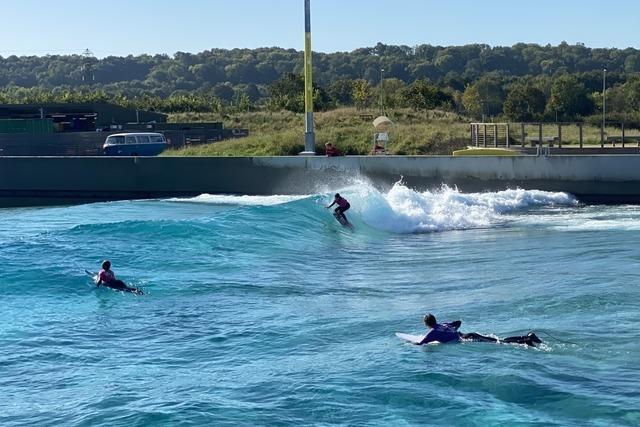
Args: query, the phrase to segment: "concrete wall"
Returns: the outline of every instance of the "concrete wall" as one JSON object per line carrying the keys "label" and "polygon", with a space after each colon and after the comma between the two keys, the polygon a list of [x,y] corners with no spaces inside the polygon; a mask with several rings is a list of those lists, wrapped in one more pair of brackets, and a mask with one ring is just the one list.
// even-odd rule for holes
{"label": "concrete wall", "polygon": [[308,194],[340,188],[364,179],[381,188],[389,187],[402,176],[407,184],[417,189],[437,188],[444,184],[457,187],[463,191],[494,191],[510,188],[534,189],[570,192],[586,202],[640,202],[640,155],[554,156],[487,157],[411,156],[367,157],[268,157],[224,158],[147,157],[127,158],[93,157],[0,157],[0,207],[84,202],[88,201],[199,195],[205,193],[250,194]]}

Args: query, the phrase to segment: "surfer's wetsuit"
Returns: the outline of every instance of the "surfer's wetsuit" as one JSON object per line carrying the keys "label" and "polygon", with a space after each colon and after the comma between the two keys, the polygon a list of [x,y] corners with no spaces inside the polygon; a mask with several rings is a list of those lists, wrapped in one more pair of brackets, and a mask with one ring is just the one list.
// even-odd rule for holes
{"label": "surfer's wetsuit", "polygon": [[500,340],[492,337],[484,336],[474,332],[468,333],[459,332],[458,330],[462,322],[458,320],[450,323],[436,324],[425,336],[419,344],[425,344],[436,341],[442,343],[464,340],[479,342],[490,342],[495,343],[500,342],[518,344],[524,344],[531,346],[542,343],[535,333],[531,332],[527,335],[523,336],[513,336]]}
{"label": "surfer's wetsuit", "polygon": [[518,344],[525,344],[529,346],[535,346],[535,344],[539,344],[543,342],[538,338],[536,334],[532,332],[525,336],[518,336],[508,337],[504,339],[500,340],[492,337],[484,336],[473,332],[471,333],[459,333],[461,339],[477,342],[494,342],[492,343],[500,342]]}
{"label": "surfer's wetsuit", "polygon": [[123,281],[116,279],[114,273],[110,270],[106,270],[102,269],[98,275],[98,280],[97,285],[99,286],[102,284],[107,287],[117,290],[121,291],[130,292],[142,295],[143,293],[141,290],[127,286]]}
{"label": "surfer's wetsuit", "polygon": [[460,333],[456,330],[460,327],[461,323],[460,321],[456,321],[449,323],[437,324],[432,328],[428,332],[423,339],[419,344],[426,344],[432,342],[436,342],[445,343],[455,341],[460,341]]}
{"label": "surfer's wetsuit", "polygon": [[337,198],[334,202],[339,206],[333,211],[337,214],[341,216],[346,220],[346,216],[343,213],[350,209],[350,204],[345,198],[339,197],[341,198]]}

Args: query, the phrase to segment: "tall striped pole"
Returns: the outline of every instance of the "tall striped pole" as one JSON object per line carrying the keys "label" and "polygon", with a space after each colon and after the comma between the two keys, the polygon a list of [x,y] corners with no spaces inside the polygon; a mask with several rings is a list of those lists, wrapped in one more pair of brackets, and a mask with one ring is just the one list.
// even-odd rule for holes
{"label": "tall striped pole", "polygon": [[305,52],[304,56],[305,88],[305,151],[300,154],[309,155],[315,155],[315,139],[313,113],[313,91],[312,68],[311,28],[310,9],[310,0],[305,0]]}

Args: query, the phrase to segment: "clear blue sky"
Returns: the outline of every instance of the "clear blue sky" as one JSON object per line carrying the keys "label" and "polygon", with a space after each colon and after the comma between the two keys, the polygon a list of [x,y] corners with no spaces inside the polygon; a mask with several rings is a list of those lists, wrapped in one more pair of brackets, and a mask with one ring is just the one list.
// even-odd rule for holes
{"label": "clear blue sky", "polygon": [[[55,0],[10,0],[3,2],[0,29],[0,55],[35,55],[80,53],[88,47],[98,56],[152,53],[198,52],[210,48],[247,48],[280,46],[286,48],[303,49],[303,0]],[[484,43],[492,45],[510,45],[520,42],[557,44],[564,40],[571,44],[581,42],[590,47],[640,47],[640,0],[539,0],[535,1],[501,0],[312,0],[313,48],[323,52],[349,51],[359,47],[373,46],[377,43],[414,45],[426,43],[437,45],[458,45],[472,43]]]}

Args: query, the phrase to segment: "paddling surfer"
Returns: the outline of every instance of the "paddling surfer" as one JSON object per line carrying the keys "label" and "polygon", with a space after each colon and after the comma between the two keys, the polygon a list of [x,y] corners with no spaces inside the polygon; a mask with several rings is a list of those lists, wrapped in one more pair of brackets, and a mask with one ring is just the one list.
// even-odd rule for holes
{"label": "paddling surfer", "polygon": [[127,286],[123,281],[116,279],[114,272],[111,269],[111,264],[109,260],[105,260],[101,265],[102,269],[98,274],[96,281],[97,287],[104,286],[112,289],[121,291],[134,293],[138,295],[144,295],[143,291],[139,289]]}
{"label": "paddling surfer", "polygon": [[524,336],[518,336],[508,337],[502,340],[495,338],[481,335],[475,332],[467,333],[458,332],[462,322],[458,320],[450,323],[446,323],[438,324],[434,315],[430,313],[424,316],[424,322],[429,330],[423,339],[417,344],[420,345],[436,341],[441,343],[452,342],[456,342],[462,340],[467,340],[477,342],[490,342],[495,343],[500,342],[518,344],[525,344],[532,347],[543,342],[532,332]]}

